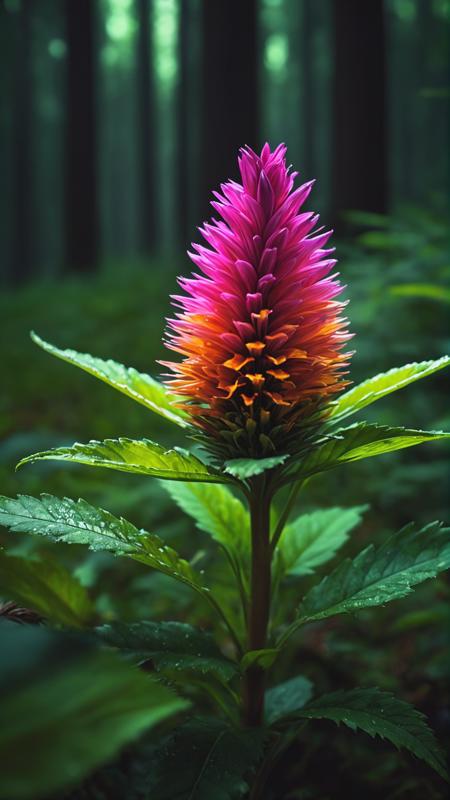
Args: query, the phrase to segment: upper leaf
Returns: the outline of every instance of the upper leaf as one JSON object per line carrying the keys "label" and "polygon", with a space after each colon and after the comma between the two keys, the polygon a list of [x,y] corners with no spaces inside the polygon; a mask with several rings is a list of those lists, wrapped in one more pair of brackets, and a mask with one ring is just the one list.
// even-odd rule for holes
{"label": "upper leaf", "polygon": [[187,702],[175,696],[165,687],[128,665],[111,653],[100,652],[72,635],[58,634],[37,626],[24,626],[3,622],[0,626],[0,647],[2,654],[2,678],[0,690],[0,735],[1,797],[10,800],[34,800],[41,797],[65,795],[65,788],[84,779],[90,772],[115,756],[121,749],[157,723],[189,707]]}
{"label": "upper leaf", "polygon": [[128,368],[112,360],[105,360],[69,349],[61,350],[43,340],[32,331],[31,336],[32,340],[47,352],[63,360],[80,368],[170,421],[182,427],[189,427],[188,416],[174,405],[175,399],[160,382],[146,374],[140,373],[133,368]]}
{"label": "upper leaf", "polygon": [[148,796],[155,800],[234,800],[247,796],[249,788],[248,778],[254,770],[262,755],[263,747],[263,733],[259,730],[240,730],[230,727],[220,719],[199,719],[190,721],[179,727],[162,742],[161,746],[155,749],[153,761],[149,765]]}
{"label": "upper leaf", "polygon": [[368,506],[358,506],[346,509],[337,507],[325,510],[320,510],[300,516],[287,526],[277,547],[277,552],[281,561],[280,570],[282,574],[301,576],[310,574],[319,566],[334,557],[337,550],[347,541],[349,532],[360,523],[363,513]]}
{"label": "upper leaf", "polygon": [[55,541],[73,544],[86,544],[93,550],[106,550],[118,555],[130,557],[201,591],[202,587],[200,576],[171,548],[165,545],[159,537],[141,530],[122,518],[117,518],[108,512],[93,506],[81,499],[76,501],[66,498],[62,499],[44,494],[37,498],[19,495],[16,500],[0,496],[0,523],[13,531],[40,535]]}
{"label": "upper leaf", "polygon": [[93,617],[94,609],[86,590],[67,569],[55,561],[26,559],[0,552],[0,595],[24,604],[51,620],[72,627],[84,627]]}
{"label": "upper leaf", "polygon": [[170,482],[165,482],[164,487],[181,509],[195,520],[198,528],[207,533],[226,550],[234,564],[243,565],[247,563],[249,555],[250,531],[249,514],[241,502],[226,487],[215,484]]}
{"label": "upper leaf", "polygon": [[188,624],[179,622],[161,622],[141,621],[129,624],[117,622],[99,627],[97,631],[102,640],[128,654],[141,663],[150,660],[157,670],[192,671],[202,673],[214,673],[220,680],[227,681],[236,675],[236,665],[223,656],[210,634]]}
{"label": "upper leaf", "polygon": [[265,712],[267,723],[272,724],[284,717],[293,715],[309,701],[312,695],[312,684],[310,680],[304,676],[300,675],[279,684],[266,692],[265,703]]}
{"label": "upper leaf", "polygon": [[450,364],[450,356],[445,356],[439,359],[410,363],[398,368],[394,368],[385,373],[381,373],[359,384],[340,396],[333,405],[329,419],[334,423],[339,422],[379,399],[443,368]]}
{"label": "upper leaf", "polygon": [[76,443],[70,447],[61,447],[27,456],[19,462],[18,467],[39,460],[55,460],[80,463],[87,465],[152,476],[170,480],[216,482],[227,482],[227,477],[213,470],[187,451],[180,448],[168,450],[148,439],[138,440],[121,438],[117,439],[107,439],[102,442],[93,440],[86,444]]}
{"label": "upper leaf", "polygon": [[336,430],[335,437],[309,451],[300,463],[298,462],[290,471],[285,482],[307,477],[336,467],[342,464],[410,447],[422,443],[446,439],[450,439],[450,433],[439,431],[425,431],[380,425],[362,422]]}
{"label": "upper leaf", "polygon": [[404,747],[417,757],[425,761],[443,777],[447,777],[444,755],[439,746],[423,715],[407,703],[386,692],[375,689],[356,689],[348,691],[339,691],[322,696],[314,700],[297,712],[296,716],[309,719],[329,719],[339,723],[343,723],[353,730],[360,729],[372,736],[378,736],[391,742],[398,747]]}
{"label": "upper leaf", "polygon": [[229,460],[225,462],[225,471],[236,478],[245,479],[255,476],[284,463],[289,456],[287,455],[280,455],[264,458],[255,459],[247,458],[240,458]]}
{"label": "upper leaf", "polygon": [[328,617],[341,613],[347,613],[371,606],[377,606],[409,594],[413,586],[429,578],[435,577],[438,573],[450,567],[450,529],[442,527],[441,523],[434,522],[417,531],[412,523],[391,536],[384,544],[376,548],[372,543],[353,560],[347,559],[339,564],[334,571],[308,592],[300,605],[298,624]]}

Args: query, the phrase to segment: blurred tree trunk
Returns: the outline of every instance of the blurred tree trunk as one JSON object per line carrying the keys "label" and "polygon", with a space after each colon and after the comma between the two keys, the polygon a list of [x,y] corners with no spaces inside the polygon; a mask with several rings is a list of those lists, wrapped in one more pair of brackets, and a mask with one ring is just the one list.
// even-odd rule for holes
{"label": "blurred tree trunk", "polygon": [[139,245],[141,253],[147,256],[154,252],[157,241],[156,207],[154,190],[156,176],[155,153],[156,141],[154,119],[155,121],[155,97],[153,56],[152,20],[153,3],[149,0],[137,0],[137,15],[138,25],[136,58],[137,62],[137,101],[138,123],[137,128],[139,161],[139,196],[138,205],[140,218],[139,229]]}
{"label": "blurred tree trunk", "polygon": [[14,201],[12,255],[12,284],[20,284],[29,278],[33,270],[32,255],[34,249],[32,209],[33,201],[32,158],[32,84],[31,61],[31,0],[22,0],[17,19],[17,38],[14,50],[14,85],[13,134],[14,186]]}
{"label": "blurred tree trunk", "polygon": [[218,188],[219,183],[231,177],[237,178],[237,162],[238,148],[246,144],[256,149],[260,146],[258,135],[257,4],[256,0],[203,0],[202,6],[203,69],[202,104],[202,144],[201,159],[202,177],[200,187],[202,198],[201,206],[208,217],[211,211],[208,203],[212,190]]}
{"label": "blurred tree trunk", "polygon": [[314,72],[314,48],[313,44],[314,28],[314,6],[318,0],[303,0],[302,9],[300,49],[301,69],[303,88],[303,102],[304,114],[301,122],[304,138],[304,162],[302,166],[302,172],[309,179],[316,175],[315,162],[315,111]]}
{"label": "blurred tree trunk", "polygon": [[95,71],[94,17],[96,4],[89,0],[66,0],[67,64],[66,171],[65,204],[66,266],[81,272],[93,272],[98,265],[99,249],[99,235],[96,158]]}
{"label": "blurred tree trunk", "polygon": [[387,203],[386,87],[385,72],[385,62],[386,50],[383,0],[334,0],[335,67],[334,72],[334,103],[333,214],[337,220],[341,212],[351,208],[377,212],[386,212]]}
{"label": "blurred tree trunk", "polygon": [[179,7],[178,50],[178,81],[176,101],[177,127],[177,145],[176,149],[177,159],[175,203],[176,207],[177,229],[180,244],[184,249],[188,243],[188,238],[191,234],[190,215],[189,166],[189,101],[188,103],[190,54],[189,50],[191,27],[191,5],[190,0],[180,0]]}

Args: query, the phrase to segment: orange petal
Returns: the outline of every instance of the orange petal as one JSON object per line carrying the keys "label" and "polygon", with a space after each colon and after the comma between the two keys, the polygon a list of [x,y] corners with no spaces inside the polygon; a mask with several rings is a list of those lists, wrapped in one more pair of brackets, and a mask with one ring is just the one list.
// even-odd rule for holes
{"label": "orange petal", "polygon": [[258,341],[254,341],[256,342],[248,342],[247,341],[246,346],[249,352],[257,356],[260,355],[266,346],[264,342]]}
{"label": "orange petal", "polygon": [[275,378],[282,381],[286,380],[290,377],[290,373],[287,372],[281,369],[275,369],[273,370],[268,370],[266,374],[270,375]]}
{"label": "orange petal", "polygon": [[236,353],[233,357],[224,362],[223,361],[223,366],[227,367],[235,371],[240,370],[244,366],[254,360],[253,358],[249,356],[247,357]]}

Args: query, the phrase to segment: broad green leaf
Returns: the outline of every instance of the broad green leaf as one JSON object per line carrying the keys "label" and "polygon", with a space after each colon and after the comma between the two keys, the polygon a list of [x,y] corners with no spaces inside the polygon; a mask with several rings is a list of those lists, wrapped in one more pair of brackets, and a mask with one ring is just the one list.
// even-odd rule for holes
{"label": "broad green leaf", "polygon": [[265,714],[267,723],[270,725],[285,717],[292,716],[310,700],[313,686],[310,680],[304,676],[299,675],[270,689],[266,692],[265,703]]}
{"label": "broad green leaf", "polygon": [[168,736],[155,751],[148,767],[149,780],[148,795],[153,800],[222,800],[235,800],[248,796],[250,778],[263,754],[263,732],[258,730],[240,730],[235,727],[230,727],[223,721],[211,718],[193,720],[181,726]]}
{"label": "broad green leaf", "polygon": [[103,641],[129,655],[139,663],[151,660],[156,670],[192,671],[205,674],[212,673],[224,682],[228,681],[237,674],[236,665],[223,656],[210,634],[188,624],[179,622],[160,622],[142,621],[130,624],[117,622],[97,628],[97,633]]}
{"label": "broad green leaf", "polygon": [[169,547],[157,536],[138,529],[128,521],[115,517],[107,511],[95,507],[83,500],[60,499],[50,495],[43,494],[38,498],[19,495],[16,500],[0,496],[0,523],[13,531],[43,536],[53,541],[74,544],[87,544],[93,551],[104,550],[119,556],[126,556],[149,566],[186,584],[200,592],[207,592],[202,585],[200,577],[173,549]]}
{"label": "broad green leaf", "polygon": [[139,474],[143,474],[164,479],[186,481],[200,481],[218,483],[227,482],[227,478],[210,468],[189,452],[180,448],[165,450],[162,446],[147,439],[137,440],[120,438],[118,439],[107,439],[102,442],[93,440],[86,444],[76,443],[70,447],[61,447],[27,456],[19,462],[18,467],[40,460],[55,460],[81,464]]}
{"label": "broad green leaf", "polygon": [[235,498],[228,488],[215,484],[211,484],[171,482],[166,481],[163,485],[172,498],[183,511],[194,519],[199,529],[211,535],[213,539],[221,545],[228,554],[233,564],[238,570],[242,567],[243,579],[249,572],[249,568],[245,569],[249,559],[250,541],[250,529],[249,514],[239,499]]}
{"label": "broad green leaf", "polygon": [[357,689],[346,691],[339,691],[319,697],[297,712],[296,716],[308,719],[329,719],[337,723],[343,723],[353,730],[360,729],[373,737],[378,736],[389,741],[399,748],[403,747],[427,763],[443,777],[446,778],[445,758],[423,715],[407,703],[386,692],[375,689]]}
{"label": "broad green leaf", "polygon": [[282,455],[264,458],[254,459],[239,458],[225,461],[225,471],[234,477],[240,479],[246,479],[255,476],[282,464],[288,459],[289,455]]}
{"label": "broad green leaf", "polygon": [[281,563],[279,569],[282,574],[301,576],[310,574],[319,566],[334,557],[338,549],[347,541],[350,531],[361,522],[362,515],[368,506],[358,506],[346,509],[337,507],[325,510],[320,510],[300,516],[287,526],[278,545],[277,550]]}
{"label": "broad green leaf", "polygon": [[185,709],[189,704],[175,696],[166,688],[112,654],[100,651],[70,635],[57,634],[46,629],[3,622],[0,626],[0,647],[2,654],[2,679],[0,693],[0,734],[1,796],[3,800],[27,800],[63,794],[65,789],[81,781],[92,771],[111,759],[124,746],[158,723]]}
{"label": "broad green leaf", "polygon": [[32,560],[10,555],[0,551],[0,594],[5,598],[14,600],[38,612],[44,617],[61,624],[73,627],[82,627],[89,623],[94,614],[94,609],[86,590],[66,568],[52,560]]}
{"label": "broad green leaf", "polygon": [[32,331],[31,337],[35,343],[47,352],[67,362],[80,368],[116,389],[122,393],[172,422],[182,427],[189,427],[189,421],[187,415],[175,406],[175,397],[168,392],[163,384],[146,374],[140,373],[133,368],[128,368],[112,360],[105,360],[68,349],[62,350],[44,341]]}
{"label": "broad green leaf", "polygon": [[336,467],[343,464],[410,447],[422,443],[450,439],[450,433],[439,431],[425,431],[372,424],[362,422],[336,430],[335,437],[318,446],[307,453],[303,460],[297,463],[288,474],[286,482],[305,478]]}
{"label": "broad green leaf", "polygon": [[240,664],[242,671],[246,671],[251,667],[256,666],[262,669],[267,670],[271,667],[278,657],[280,651],[275,648],[265,648],[267,649],[252,650],[245,653]]}
{"label": "broad green leaf", "polygon": [[394,368],[385,373],[379,374],[359,384],[340,396],[332,407],[330,419],[334,424],[359,411],[366,406],[393,392],[405,387],[418,380],[450,365],[450,357],[445,356],[439,359],[410,363],[398,368]]}
{"label": "broad green leaf", "polygon": [[298,624],[326,618],[337,614],[353,612],[366,607],[381,605],[409,594],[413,586],[435,576],[440,572],[450,567],[450,529],[442,527],[441,523],[434,522],[417,531],[412,523],[393,535],[383,544],[377,547],[372,544],[367,547],[353,560],[347,559],[342,562],[327,576],[307,593],[300,606]]}

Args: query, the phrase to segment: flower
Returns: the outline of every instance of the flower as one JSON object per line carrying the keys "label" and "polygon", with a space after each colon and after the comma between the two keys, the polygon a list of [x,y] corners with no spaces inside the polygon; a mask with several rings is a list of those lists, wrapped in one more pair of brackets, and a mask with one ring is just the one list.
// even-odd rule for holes
{"label": "flower", "polygon": [[189,412],[193,423],[207,434],[211,447],[230,456],[261,456],[298,450],[307,433],[324,415],[330,399],[348,383],[342,377],[350,355],[341,350],[350,337],[347,320],[342,314],[345,303],[336,299],[344,288],[331,272],[336,262],[327,246],[332,231],[315,230],[319,215],[299,210],[310,194],[314,180],[294,189],[295,174],[285,165],[286,147],[281,143],[273,152],[266,143],[259,156],[247,146],[241,149],[238,161],[242,184],[231,180],[223,184],[211,204],[222,219],[206,223],[200,230],[209,247],[193,243],[189,256],[201,272],[178,281],[185,294],[172,296],[173,303],[179,309],[168,323],[167,346],[184,357],[180,363],[162,362],[176,374],[166,378],[172,392],[184,399],[182,407]]}

